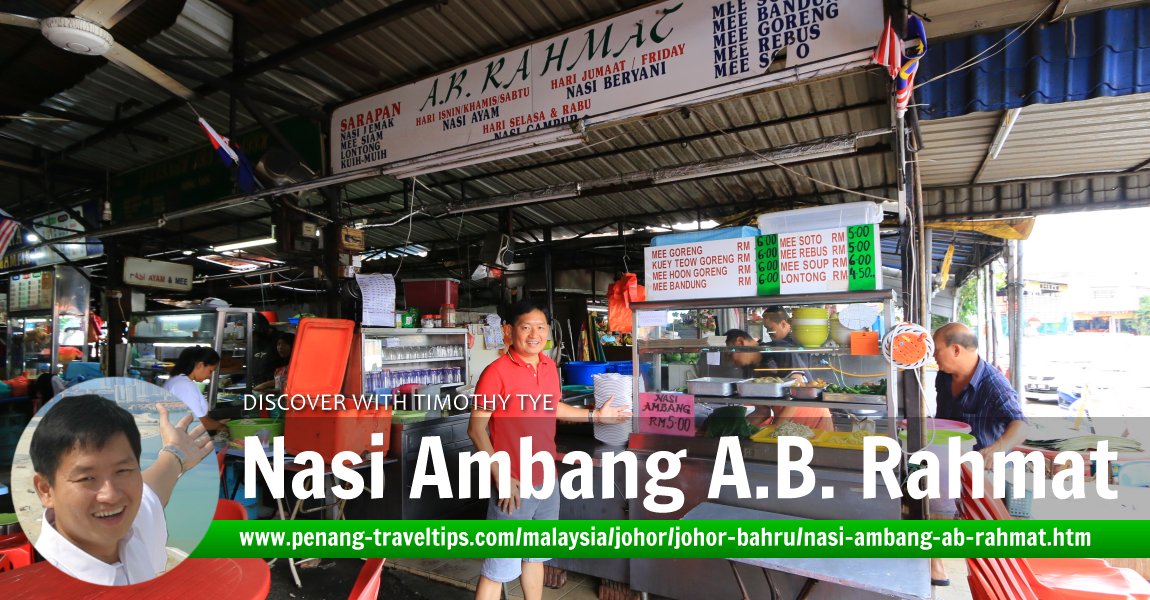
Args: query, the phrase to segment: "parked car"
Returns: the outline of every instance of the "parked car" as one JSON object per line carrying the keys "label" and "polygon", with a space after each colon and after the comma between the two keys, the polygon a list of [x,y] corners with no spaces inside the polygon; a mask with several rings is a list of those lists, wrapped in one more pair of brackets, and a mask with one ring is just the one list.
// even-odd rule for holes
{"label": "parked car", "polygon": [[1058,391],[1059,387],[1058,377],[1053,372],[1045,371],[1036,371],[1025,374],[1024,391],[1024,395],[1027,400],[1042,402],[1059,402],[1059,397]]}

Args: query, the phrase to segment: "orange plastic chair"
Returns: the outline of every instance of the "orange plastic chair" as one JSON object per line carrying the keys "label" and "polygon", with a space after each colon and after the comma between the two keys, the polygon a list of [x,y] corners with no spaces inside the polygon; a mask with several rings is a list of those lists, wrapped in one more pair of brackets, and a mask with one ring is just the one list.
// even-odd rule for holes
{"label": "orange plastic chair", "polygon": [[349,600],[376,600],[379,593],[381,573],[385,560],[381,558],[366,559],[356,580],[352,590],[349,596]]}
{"label": "orange plastic chair", "polygon": [[248,520],[248,515],[247,511],[243,505],[236,501],[227,499],[219,499],[217,505],[214,517],[215,520]]}

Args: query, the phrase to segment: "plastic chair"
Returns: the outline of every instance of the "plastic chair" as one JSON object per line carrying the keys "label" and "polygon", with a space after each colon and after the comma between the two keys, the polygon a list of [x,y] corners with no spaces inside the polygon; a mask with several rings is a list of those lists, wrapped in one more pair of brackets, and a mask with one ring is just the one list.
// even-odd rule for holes
{"label": "plastic chair", "polygon": [[380,558],[366,559],[356,580],[352,590],[349,596],[349,600],[376,600],[379,594],[381,571],[386,559]]}
{"label": "plastic chair", "polygon": [[34,557],[32,545],[23,533],[19,532],[18,533],[10,534],[0,538],[0,552],[7,560],[10,569],[21,568],[32,564]]}
{"label": "plastic chair", "polygon": [[968,562],[968,584],[973,600],[998,600],[992,595],[989,582],[985,578],[982,573],[970,567]]}
{"label": "plastic chair", "polygon": [[15,568],[11,561],[4,553],[0,553],[0,573],[6,572]]}
{"label": "plastic chair", "polygon": [[[992,588],[998,585],[1011,594],[1008,598],[1029,598],[1031,593],[1044,600],[1150,600],[1150,583],[1132,570],[1113,567],[1101,559],[1027,559],[1009,558],[1005,559],[973,559],[981,562],[982,573]],[[962,491],[960,504],[964,519],[1007,520],[1012,519],[1003,504],[996,499],[988,497],[977,499],[972,497],[973,485],[973,474],[968,465],[963,465],[961,472]]]}
{"label": "plastic chair", "polygon": [[248,515],[247,511],[243,505],[236,501],[227,499],[219,499],[213,520],[248,520]]}

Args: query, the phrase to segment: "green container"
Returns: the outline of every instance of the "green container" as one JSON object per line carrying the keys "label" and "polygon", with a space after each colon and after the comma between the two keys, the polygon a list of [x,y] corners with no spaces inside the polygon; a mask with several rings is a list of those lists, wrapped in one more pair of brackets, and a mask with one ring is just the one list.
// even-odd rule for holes
{"label": "green container", "polygon": [[284,432],[284,420],[257,418],[244,418],[230,421],[226,424],[233,441],[240,442],[245,438],[253,435],[269,441],[274,437],[283,436]]}

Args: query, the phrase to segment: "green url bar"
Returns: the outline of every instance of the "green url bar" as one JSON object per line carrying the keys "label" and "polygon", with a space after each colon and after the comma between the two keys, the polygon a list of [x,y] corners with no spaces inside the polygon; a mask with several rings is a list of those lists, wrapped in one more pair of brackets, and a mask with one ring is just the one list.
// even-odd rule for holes
{"label": "green url bar", "polygon": [[768,557],[869,558],[926,557],[1079,557],[1134,558],[1147,556],[1145,540],[1150,538],[1149,521],[899,521],[895,520],[817,521],[766,520],[614,521],[483,521],[371,520],[313,521],[215,521],[192,557],[286,557],[349,558],[369,557],[414,558],[446,556],[484,558],[535,556],[586,558],[743,558]]}

